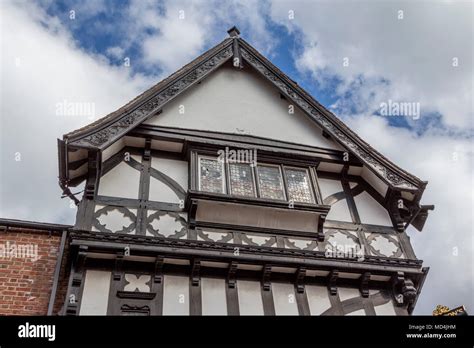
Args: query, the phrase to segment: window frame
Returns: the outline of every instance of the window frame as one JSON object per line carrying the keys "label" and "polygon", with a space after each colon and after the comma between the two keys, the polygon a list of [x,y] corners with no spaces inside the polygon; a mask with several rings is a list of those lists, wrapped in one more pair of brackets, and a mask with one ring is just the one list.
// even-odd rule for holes
{"label": "window frame", "polygon": [[[202,192],[215,193],[224,194],[228,194],[227,191],[227,178],[228,176],[226,172],[226,166],[224,162],[219,161],[217,156],[214,157],[209,155],[202,155],[198,154],[197,159],[197,189]],[[216,161],[221,164],[222,170],[222,191],[220,192],[213,192],[205,191],[201,189],[201,159],[205,159],[212,160]]]}
{"label": "window frame", "polygon": [[[304,162],[300,163],[293,161],[289,161],[282,157],[282,158],[260,156],[260,160],[256,165],[246,162],[236,162],[249,165],[251,169],[255,195],[253,196],[244,196],[231,193],[232,187],[230,175],[230,166],[231,162],[225,161],[220,161],[222,165],[225,177],[223,179],[223,191],[218,193],[205,191],[201,190],[201,180],[200,173],[201,159],[208,159],[218,161],[217,150],[213,151],[209,149],[201,149],[197,148],[190,151],[190,170],[192,171],[189,176],[189,187],[198,191],[227,196],[251,199],[258,199],[263,201],[284,202],[290,203],[288,187],[285,172],[285,168],[291,169],[304,170],[307,174],[310,184],[310,192],[312,199],[312,203],[292,201],[296,204],[309,205],[322,205],[323,203],[318,182],[317,163]],[[258,166],[267,166],[279,168],[283,187],[284,199],[280,199],[266,198],[261,196],[261,191],[258,174]]]}
{"label": "window frame", "polygon": [[[236,162],[238,163],[233,163],[225,162],[226,169],[228,174],[227,176],[228,186],[228,194],[232,196],[238,197],[253,198],[259,198],[259,195],[257,187],[258,187],[256,180],[257,181],[255,170],[256,166],[252,166],[251,163],[243,162],[244,163]],[[245,164],[249,166],[252,177],[253,191],[254,195],[252,196],[245,196],[234,194],[232,192],[232,185],[231,176],[230,165],[232,165],[233,164]]]}
{"label": "window frame", "polygon": [[[257,178],[258,186],[258,198],[271,200],[274,201],[281,201],[288,202],[285,178],[283,176],[282,165],[280,164],[267,163],[263,162],[256,165],[255,168]],[[284,198],[282,199],[276,199],[272,198],[262,197],[261,192],[259,177],[259,173],[258,168],[259,166],[276,167],[279,169],[280,176],[282,189]]]}
{"label": "window frame", "polygon": [[[292,201],[295,203],[312,204],[317,204],[317,201],[314,188],[313,179],[311,175],[310,167],[301,167],[289,165],[284,165],[283,163],[282,168],[285,182],[287,180],[286,175],[286,169],[303,170],[305,171],[308,180],[310,197],[311,202]],[[287,200],[290,201],[290,195],[288,183],[286,182]]]}

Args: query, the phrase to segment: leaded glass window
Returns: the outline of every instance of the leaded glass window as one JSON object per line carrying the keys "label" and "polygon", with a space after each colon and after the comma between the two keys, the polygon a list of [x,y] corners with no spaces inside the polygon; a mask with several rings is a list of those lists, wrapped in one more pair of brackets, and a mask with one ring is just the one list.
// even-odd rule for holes
{"label": "leaded glass window", "polygon": [[284,168],[287,183],[288,195],[289,200],[296,202],[310,203],[314,203],[314,199],[312,194],[310,181],[307,169],[299,168]]}
{"label": "leaded glass window", "polygon": [[224,193],[225,191],[224,169],[223,162],[219,161],[216,159],[204,157],[199,157],[199,187],[201,191],[211,192],[216,193]]}
{"label": "leaded glass window", "polygon": [[245,163],[233,163],[229,165],[230,179],[230,187],[232,195],[245,196],[255,197],[254,181],[253,178],[252,169],[250,165]]}
{"label": "leaded glass window", "polygon": [[285,200],[285,196],[282,177],[281,172],[279,166],[259,165],[257,166],[259,189],[261,198],[267,198],[272,199]]}

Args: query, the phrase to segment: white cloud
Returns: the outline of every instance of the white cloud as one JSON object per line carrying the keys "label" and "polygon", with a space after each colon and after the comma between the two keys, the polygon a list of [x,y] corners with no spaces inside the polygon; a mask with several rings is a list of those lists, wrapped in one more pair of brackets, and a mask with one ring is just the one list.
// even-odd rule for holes
{"label": "white cloud", "polygon": [[60,192],[57,182],[57,151],[56,138],[61,138],[63,134],[87,124],[92,121],[88,115],[66,116],[56,114],[58,103],[70,102],[94,105],[96,118],[103,116],[129,101],[150,85],[150,81],[142,76],[131,77],[130,72],[125,67],[119,68],[110,67],[104,57],[87,55],[72,44],[73,40],[55,17],[47,16],[40,8],[29,3],[14,4],[1,1],[2,39],[1,62],[1,151],[2,177],[0,183],[0,216],[73,223],[75,209],[69,209],[69,203],[65,200],[59,200]]}
{"label": "white cloud", "polygon": [[[437,111],[443,115],[443,120],[447,125],[461,127],[472,127],[473,110],[472,99],[473,90],[472,83],[473,76],[472,57],[472,2],[401,2],[345,1],[331,2],[323,1],[313,2],[274,1],[272,5],[272,18],[293,32],[299,32],[304,49],[296,55],[298,68],[304,73],[311,73],[316,80],[321,82],[329,76],[337,76],[344,81],[338,91],[339,97],[352,90],[352,82],[361,75],[370,82],[363,90],[375,92],[375,97],[368,94],[360,100],[368,111],[377,110],[381,101],[385,101],[388,93],[392,100],[420,102],[423,113]],[[295,13],[295,20],[288,20],[288,12],[291,8]],[[390,85],[375,82],[381,78],[388,80]],[[459,66],[453,68],[453,58],[458,58]],[[343,65],[345,57],[350,61],[348,66]],[[403,19],[398,19],[400,9],[403,11]]]}

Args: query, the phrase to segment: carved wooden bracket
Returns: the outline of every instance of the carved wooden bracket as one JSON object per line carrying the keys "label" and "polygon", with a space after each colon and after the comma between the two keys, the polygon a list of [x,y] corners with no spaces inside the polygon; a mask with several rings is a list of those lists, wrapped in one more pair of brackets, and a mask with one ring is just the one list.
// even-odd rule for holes
{"label": "carved wooden bracket", "polygon": [[331,271],[328,277],[328,288],[330,292],[331,295],[337,295],[337,290],[338,292],[337,285],[337,280],[339,276],[339,274],[338,270],[335,270]]}
{"label": "carved wooden bracket", "polygon": [[230,263],[228,271],[227,279],[229,288],[234,289],[236,286],[236,274],[238,265],[237,262],[234,261]]}
{"label": "carved wooden bracket", "polygon": [[366,298],[369,297],[369,284],[371,276],[371,274],[370,272],[366,272],[361,276],[360,289],[360,290],[362,297]]}
{"label": "carved wooden bracket", "polygon": [[271,289],[271,278],[272,266],[270,265],[264,265],[263,269],[262,280],[262,287],[264,291],[270,291]]}
{"label": "carved wooden bracket", "polygon": [[200,272],[201,264],[200,260],[196,259],[194,259],[192,265],[191,278],[192,286],[199,286],[200,282]]}
{"label": "carved wooden bracket", "polygon": [[72,286],[79,287],[81,284],[83,279],[83,275],[85,270],[84,267],[86,260],[87,256],[88,246],[85,246],[81,245],[76,256],[75,264],[74,269],[74,273],[72,281]]}
{"label": "carved wooden bracket", "polygon": [[320,242],[324,242],[325,237],[324,233],[323,228],[327,215],[325,214],[320,214],[319,217],[318,227],[317,234],[317,240]]}
{"label": "carved wooden bracket", "polygon": [[154,283],[161,284],[163,280],[163,272],[164,258],[162,257],[157,257],[155,261],[155,266],[154,277],[153,279]]}
{"label": "carved wooden bracket", "polygon": [[124,256],[122,252],[118,252],[116,255],[115,261],[115,265],[113,275],[113,280],[115,281],[119,281],[122,279],[122,275],[123,261]]}
{"label": "carved wooden bracket", "polygon": [[398,272],[392,276],[392,289],[394,298],[397,306],[412,305],[416,299],[417,291],[412,280],[408,278],[406,278],[404,272]]}
{"label": "carved wooden bracket", "polygon": [[305,289],[304,284],[303,282],[306,275],[306,269],[302,267],[299,267],[296,273],[296,280],[295,282],[297,293],[304,293]]}

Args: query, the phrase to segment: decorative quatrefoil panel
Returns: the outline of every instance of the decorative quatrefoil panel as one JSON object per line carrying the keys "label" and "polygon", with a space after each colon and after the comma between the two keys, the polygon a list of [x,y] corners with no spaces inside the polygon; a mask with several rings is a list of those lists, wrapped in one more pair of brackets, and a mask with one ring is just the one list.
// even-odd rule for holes
{"label": "decorative quatrefoil panel", "polygon": [[399,241],[395,238],[397,237],[387,234],[369,233],[371,234],[367,234],[367,240],[371,254],[378,256],[388,257],[403,258],[403,253]]}
{"label": "decorative quatrefoil panel", "polygon": [[180,214],[174,212],[156,211],[148,215],[147,222],[147,234],[153,236],[157,237],[174,238],[181,238],[186,237],[187,233],[187,222],[185,218]]}
{"label": "decorative quatrefoil panel", "polygon": [[360,247],[360,243],[358,238],[353,232],[344,230],[334,230],[330,229],[325,231],[326,239],[327,241],[325,246],[325,250],[338,251],[350,252],[354,252],[358,251]]}
{"label": "decorative quatrefoil panel", "polygon": [[150,292],[150,284],[151,276],[149,275],[141,275],[129,274],[125,274],[125,280],[127,283],[124,288],[124,291],[128,291],[133,292],[137,291],[140,292]]}
{"label": "decorative quatrefoil panel", "polygon": [[94,215],[93,222],[93,227],[97,230],[101,232],[116,233],[124,233],[126,234],[135,231],[136,227],[136,216],[133,212],[128,209],[124,207],[114,206],[105,206],[97,210]]}

